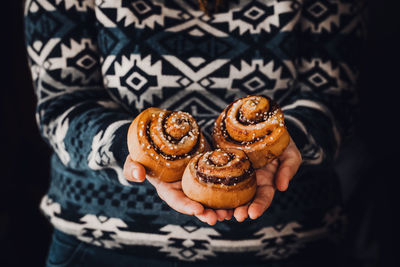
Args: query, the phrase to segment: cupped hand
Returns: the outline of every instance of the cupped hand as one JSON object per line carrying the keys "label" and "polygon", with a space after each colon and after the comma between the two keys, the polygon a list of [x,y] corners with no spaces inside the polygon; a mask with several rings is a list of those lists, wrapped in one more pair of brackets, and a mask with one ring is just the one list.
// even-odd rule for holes
{"label": "cupped hand", "polygon": [[286,191],[290,181],[296,173],[302,161],[301,154],[291,138],[289,144],[279,158],[274,160],[270,163],[260,169],[256,170],[257,190],[254,198],[252,202],[248,204],[239,207],[234,210],[234,216],[237,221],[241,222],[248,218],[255,219],[261,216],[271,204],[276,188],[280,191]]}
{"label": "cupped hand", "polygon": [[123,173],[127,180],[133,182],[143,182],[146,178],[155,188],[159,197],[163,200],[173,209],[181,213],[195,216],[200,220],[213,226],[218,221],[228,220],[232,218],[233,214],[233,210],[215,210],[206,208],[201,204],[188,198],[182,190],[181,181],[173,182],[172,183],[164,182],[158,179],[147,176],[147,178],[145,169],[140,163],[136,162],[128,155],[124,164]]}
{"label": "cupped hand", "polygon": [[181,181],[167,183],[155,178],[147,177],[145,169],[141,164],[133,161],[129,155],[125,162],[123,173],[127,180],[134,182],[143,182],[146,178],[155,188],[160,198],[166,202],[171,208],[181,213],[195,216],[200,220],[213,226],[218,221],[229,220],[234,216],[237,221],[241,222],[248,218],[255,219],[259,217],[264,213],[271,203],[276,189],[283,191],[287,190],[290,181],[296,173],[302,161],[301,155],[292,138],[289,144],[280,157],[260,169],[256,170],[257,190],[254,198],[252,202],[234,209],[221,209],[217,210],[206,208],[201,204],[188,198],[182,191]]}

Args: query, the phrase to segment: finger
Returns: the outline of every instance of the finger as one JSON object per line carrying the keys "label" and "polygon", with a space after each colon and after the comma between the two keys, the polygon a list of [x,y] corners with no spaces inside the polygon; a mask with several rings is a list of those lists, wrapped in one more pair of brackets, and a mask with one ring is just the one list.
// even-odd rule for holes
{"label": "finger", "polygon": [[202,214],[204,211],[204,207],[199,203],[188,198],[182,193],[176,191],[172,194],[168,194],[168,192],[165,198],[164,196],[164,201],[172,208],[177,211],[188,215],[193,215]]}
{"label": "finger", "polygon": [[274,185],[274,179],[276,172],[278,168],[278,160],[273,160],[273,161],[262,168],[261,169],[257,169],[256,172],[257,185],[259,186],[270,185]]}
{"label": "finger", "polygon": [[123,173],[124,175],[127,180],[133,182],[142,182],[145,180],[146,174],[145,168],[140,163],[133,161],[129,155],[128,156],[124,164]]}
{"label": "finger", "polygon": [[263,186],[258,188],[255,197],[253,201],[250,205],[248,209],[248,214],[251,219],[255,219],[261,216],[270,205],[273,199],[274,194],[275,190],[273,186]]}
{"label": "finger", "polygon": [[[173,209],[181,213],[189,215],[193,215],[202,214],[204,211],[204,207],[199,203],[190,199],[179,189],[175,189],[173,183],[169,183],[161,182],[157,179],[147,177],[148,179],[155,187],[159,196],[163,200]],[[154,180],[158,180],[157,182]],[[176,182],[179,183],[181,182]]]}
{"label": "finger", "polygon": [[160,184],[161,186],[162,181],[156,178],[150,177],[151,176],[146,176],[147,180],[157,189]]}
{"label": "finger", "polygon": [[293,153],[289,153],[284,156],[281,160],[281,163],[279,167],[276,175],[275,184],[278,190],[282,191],[286,191],[288,187],[290,181],[299,169],[301,162],[301,155],[294,152]]}
{"label": "finger", "polygon": [[227,220],[231,220],[231,219],[233,215],[233,209],[229,209],[231,210],[228,210],[228,213],[226,218],[224,219]]}
{"label": "finger", "polygon": [[220,209],[219,210],[215,210],[215,211],[217,215],[218,221],[222,221],[226,219],[228,216],[228,210]]}
{"label": "finger", "polygon": [[210,209],[205,209],[203,213],[199,214],[196,215],[197,218],[203,222],[208,223],[210,225],[215,225],[217,221],[218,217],[215,211]]}
{"label": "finger", "polygon": [[238,207],[235,209],[233,214],[235,218],[238,222],[243,222],[248,216],[248,208],[249,204]]}

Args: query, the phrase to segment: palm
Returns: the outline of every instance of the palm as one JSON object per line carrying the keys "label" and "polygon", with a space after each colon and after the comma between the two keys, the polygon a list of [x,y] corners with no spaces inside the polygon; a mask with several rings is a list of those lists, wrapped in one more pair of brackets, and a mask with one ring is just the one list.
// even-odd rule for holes
{"label": "palm", "polygon": [[[279,158],[260,169],[256,170],[257,190],[254,198],[252,202],[234,209],[221,209],[217,210],[206,208],[201,204],[188,198],[182,190],[181,181],[170,183],[164,182],[158,179],[147,177],[148,181],[155,187],[159,196],[163,200],[173,209],[181,213],[195,216],[202,221],[212,225],[219,221],[230,219],[233,215],[239,223],[248,217],[255,219],[262,215],[272,202],[276,188],[277,189],[284,192],[287,188],[290,180],[297,171],[301,163],[301,155],[292,139],[288,146]],[[143,182],[145,178],[146,174],[144,167],[140,164],[134,161],[128,155],[124,168],[124,175],[128,180],[138,182]]]}

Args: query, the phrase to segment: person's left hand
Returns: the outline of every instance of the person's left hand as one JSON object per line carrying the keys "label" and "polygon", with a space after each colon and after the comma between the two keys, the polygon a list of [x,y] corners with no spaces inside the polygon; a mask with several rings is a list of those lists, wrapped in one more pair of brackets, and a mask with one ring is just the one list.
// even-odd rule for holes
{"label": "person's left hand", "polygon": [[242,222],[247,218],[255,219],[261,216],[271,204],[276,188],[280,191],[286,191],[290,181],[296,173],[302,161],[301,154],[291,138],[288,146],[280,156],[279,158],[274,160],[261,169],[256,170],[257,188],[256,194],[252,202],[248,204],[239,207],[234,210],[234,216],[238,222]]}

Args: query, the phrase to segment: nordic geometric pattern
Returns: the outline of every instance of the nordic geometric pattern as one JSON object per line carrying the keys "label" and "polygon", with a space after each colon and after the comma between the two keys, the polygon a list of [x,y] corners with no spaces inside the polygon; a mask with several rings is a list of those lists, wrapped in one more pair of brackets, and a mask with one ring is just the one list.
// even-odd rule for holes
{"label": "nordic geometric pattern", "polygon": [[[335,0],[228,0],[219,11],[208,16],[199,10],[196,0],[27,0],[25,4],[25,34],[31,72],[38,101],[36,116],[41,134],[54,151],[52,162],[52,181],[48,193],[43,199],[41,208],[52,224],[61,230],[76,235],[80,240],[107,248],[137,251],[141,254],[187,261],[237,260],[244,257],[259,260],[279,260],[300,252],[309,244],[324,239],[340,227],[343,218],[339,207],[337,179],[332,170],[332,163],[343,139],[349,132],[355,107],[359,54],[364,34],[364,4],[359,1]],[[277,100],[284,111],[289,132],[302,153],[304,164],[286,193],[278,193],[266,215],[254,221],[246,221],[241,224],[233,221],[220,222],[212,228],[190,216],[179,214],[168,207],[149,184],[132,185],[127,183],[122,174],[122,166],[127,155],[126,134],[131,120],[144,109],[152,106],[189,112],[195,117],[205,136],[209,139],[215,119],[224,108],[235,99],[250,94],[264,94]]]}

